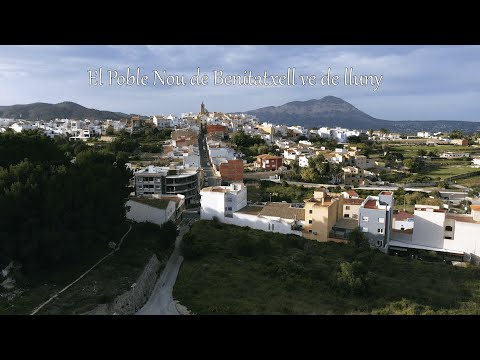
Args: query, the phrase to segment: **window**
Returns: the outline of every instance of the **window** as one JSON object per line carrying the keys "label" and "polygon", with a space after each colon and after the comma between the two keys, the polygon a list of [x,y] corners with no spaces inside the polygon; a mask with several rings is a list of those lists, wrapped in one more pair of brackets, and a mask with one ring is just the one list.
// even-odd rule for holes
{"label": "window", "polygon": [[362,221],[368,222],[369,220],[368,216],[363,216],[362,219]]}
{"label": "window", "polygon": [[310,230],[308,230],[309,233],[313,233],[312,232],[311,228]]}
{"label": "window", "polygon": [[350,217],[349,214],[344,214],[344,218],[349,218]]}
{"label": "window", "polygon": [[453,230],[452,226],[446,226],[445,229],[445,231],[453,231]]}
{"label": "window", "polygon": [[381,217],[379,219],[378,217],[378,222],[383,224],[384,222],[385,224],[385,218]]}
{"label": "window", "polygon": [[366,232],[364,233],[368,232],[368,228],[366,227],[362,227],[362,232]]}
{"label": "window", "polygon": [[350,210],[350,206],[346,206],[345,210],[346,208],[346,210]]}
{"label": "window", "polygon": [[378,228],[377,231],[378,233],[383,234],[384,233],[384,229],[382,228]]}
{"label": "window", "polygon": [[272,224],[272,231],[274,231],[274,224]]}
{"label": "window", "polygon": [[272,229],[271,228],[270,222],[268,225],[268,230]]}
{"label": "window", "polygon": [[313,210],[309,210],[309,214],[312,214],[313,212]]}
{"label": "window", "polygon": [[232,211],[232,207],[228,207],[228,211]]}
{"label": "window", "polygon": [[450,236],[446,236],[445,239],[447,239],[451,240],[453,238]]}
{"label": "window", "polygon": [[312,224],[313,222],[313,220],[309,220],[309,224]]}
{"label": "window", "polygon": [[383,241],[377,241],[377,247],[382,247],[383,245]]}
{"label": "window", "polygon": [[232,202],[233,201],[232,198],[228,198],[227,200],[228,202]]}

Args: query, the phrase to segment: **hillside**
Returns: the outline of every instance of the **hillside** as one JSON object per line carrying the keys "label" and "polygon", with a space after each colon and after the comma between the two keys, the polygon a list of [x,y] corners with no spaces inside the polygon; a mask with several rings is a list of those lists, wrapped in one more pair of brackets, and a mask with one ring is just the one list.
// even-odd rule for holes
{"label": "hillside", "polygon": [[480,130],[480,123],[476,122],[439,120],[431,121],[392,121],[374,118],[347,102],[340,98],[332,96],[327,96],[317,100],[300,101],[290,102],[280,106],[271,106],[249,111],[245,113],[257,116],[261,122],[265,121],[277,124],[297,125],[301,125],[308,128],[326,126],[333,127],[338,126],[353,129],[364,130],[385,128],[397,132],[408,132],[412,133],[424,130],[448,132],[454,130],[459,130],[468,132]]}
{"label": "hillside", "polygon": [[195,314],[249,315],[254,314],[480,314],[478,283],[480,272],[478,268],[459,268],[443,263],[439,256],[436,262],[414,260],[409,257],[388,256],[367,246],[357,248],[353,245],[312,241],[292,235],[285,235],[207,221],[197,221],[184,238],[183,253],[185,257],[172,296]]}
{"label": "hillside", "polygon": [[64,102],[56,104],[40,103],[6,106],[0,106],[0,117],[7,118],[12,118],[30,120],[49,120],[57,118],[82,119],[96,119],[103,120],[107,119],[118,120],[131,116],[129,115],[117,112],[105,111],[87,108],[78,104],[71,102]]}

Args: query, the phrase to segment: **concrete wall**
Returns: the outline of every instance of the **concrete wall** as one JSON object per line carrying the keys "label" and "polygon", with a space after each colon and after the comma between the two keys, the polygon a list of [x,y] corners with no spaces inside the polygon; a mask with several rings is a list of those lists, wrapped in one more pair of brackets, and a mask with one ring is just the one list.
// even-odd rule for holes
{"label": "concrete wall", "polygon": [[[377,246],[377,241],[383,241],[384,246],[387,233],[386,225],[388,222],[386,210],[382,209],[376,209],[360,208],[359,217],[359,225],[361,229],[365,234],[369,240],[370,245]],[[379,218],[384,218],[384,223],[380,223]],[[383,229],[383,233],[379,233],[377,229]],[[368,217],[368,221],[363,220],[364,216]],[[365,227],[367,231],[364,231]]]}
{"label": "concrete wall", "polygon": [[129,315],[133,314],[147,302],[153,290],[158,277],[161,264],[154,253],[146,265],[141,275],[136,281],[136,285],[134,290],[130,289],[115,298],[111,304],[101,304],[94,309],[84,314],[85,315],[99,315],[101,314],[106,315],[110,314]]}
{"label": "concrete wall", "polygon": [[243,214],[238,213],[234,213],[232,218],[225,217],[219,221],[229,224],[240,226],[247,226],[251,228],[266,231],[285,234],[292,234],[302,236],[302,231],[297,231],[291,230],[291,224],[279,218],[267,217],[259,217],[255,215]]}
{"label": "concrete wall", "polygon": [[[412,244],[420,245],[439,248],[444,248],[444,231],[445,213],[441,212],[425,211],[420,211],[416,210],[414,213],[414,220],[415,224],[412,237]],[[451,243],[445,245],[449,247],[453,240],[447,240]]]}
{"label": "concrete wall", "polygon": [[171,219],[173,219],[172,217],[175,213],[176,206],[174,201],[170,201],[166,209],[161,209],[146,205],[129,199],[125,205],[130,206],[130,210],[129,210],[126,215],[128,219],[138,222],[144,222],[146,221],[161,225]]}
{"label": "concrete wall", "polygon": [[201,220],[212,220],[214,216],[218,217],[220,219],[224,217],[225,209],[225,193],[221,192],[201,192]]}

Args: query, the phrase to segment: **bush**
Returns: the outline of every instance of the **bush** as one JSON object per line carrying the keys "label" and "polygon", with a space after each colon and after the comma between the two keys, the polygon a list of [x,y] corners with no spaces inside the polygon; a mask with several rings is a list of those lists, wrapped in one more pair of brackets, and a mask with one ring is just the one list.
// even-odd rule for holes
{"label": "bush", "polygon": [[238,255],[243,256],[249,257],[253,257],[254,256],[256,252],[255,245],[251,239],[247,238],[242,238],[236,242],[235,245],[235,249]]}
{"label": "bush", "polygon": [[343,262],[339,264],[339,269],[334,276],[333,285],[336,290],[343,295],[349,296],[356,295],[366,295],[368,292],[368,287],[370,278],[368,274],[363,267],[361,262],[354,261],[352,262]]}
{"label": "bush", "polygon": [[201,258],[206,255],[207,251],[206,246],[198,242],[193,234],[190,232],[183,236],[183,241],[181,246],[181,250],[183,255],[186,260],[197,260]]}

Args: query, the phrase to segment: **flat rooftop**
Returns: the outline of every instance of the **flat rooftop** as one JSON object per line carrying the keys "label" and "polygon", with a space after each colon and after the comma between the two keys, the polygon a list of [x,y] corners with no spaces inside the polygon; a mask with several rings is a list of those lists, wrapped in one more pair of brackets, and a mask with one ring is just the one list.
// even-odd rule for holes
{"label": "flat rooftop", "polygon": [[336,222],[333,227],[339,229],[344,229],[351,230],[355,229],[358,225],[358,221],[359,220],[343,218],[345,219],[341,219]]}
{"label": "flat rooftop", "polygon": [[166,209],[170,201],[170,200],[165,199],[145,198],[130,198],[130,200],[146,205],[154,207],[160,209]]}
{"label": "flat rooftop", "polygon": [[251,215],[257,215],[263,210],[264,206],[262,205],[249,205],[245,207],[238,211],[236,212],[239,213]]}
{"label": "flat rooftop", "polygon": [[263,209],[259,214],[259,216],[263,216],[278,217],[286,219],[290,219],[305,220],[305,209],[301,208],[291,207],[292,204],[288,203],[267,203],[263,208]]}
{"label": "flat rooftop", "polygon": [[361,205],[365,199],[359,198],[345,198],[343,202],[345,206],[346,205]]}
{"label": "flat rooftop", "polygon": [[475,221],[472,216],[473,215],[465,214],[461,214],[447,213],[445,216],[446,219],[453,219],[456,221],[463,222],[480,224],[480,221]]}

